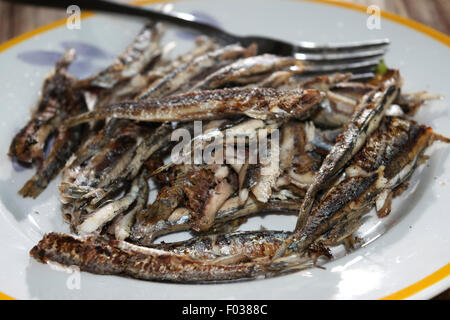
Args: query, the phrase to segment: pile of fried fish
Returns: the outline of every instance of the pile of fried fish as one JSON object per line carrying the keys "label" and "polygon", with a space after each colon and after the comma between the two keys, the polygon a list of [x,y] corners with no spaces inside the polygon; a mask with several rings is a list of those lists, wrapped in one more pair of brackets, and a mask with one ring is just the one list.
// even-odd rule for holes
{"label": "pile of fried fish", "polygon": [[[407,188],[409,176],[427,159],[423,152],[435,141],[450,141],[410,118],[431,95],[424,92],[409,94],[401,92],[402,80],[397,70],[379,68],[374,77],[358,81],[351,73],[307,76],[301,63],[293,58],[266,54],[258,55],[257,46],[221,45],[206,37],[198,37],[193,50],[171,60],[166,45],[160,44],[165,27],[158,23],[147,23],[130,45],[110,66],[86,79],[77,79],[67,72],[75,56],[74,50],[68,50],[45,80],[40,100],[31,119],[14,138],[8,154],[18,162],[36,167],[36,173],[19,192],[23,197],[36,198],[58,174],[62,174],[59,191],[63,217],[70,226],[71,234],[49,233],[29,252],[37,261],[79,266],[81,270],[98,274],[122,275],[147,280],[183,282],[207,282],[250,279],[273,276],[314,266],[318,259],[331,259],[330,247],[343,245],[350,250],[358,245],[353,233],[362,225],[361,218],[374,208],[380,218],[389,215],[392,199]],[[254,164],[249,161],[194,163],[167,161],[176,142],[171,138],[173,131],[180,128],[192,133],[195,121],[202,120],[202,133],[193,136],[187,143],[203,150],[230,142],[223,133],[232,132],[272,140],[275,132],[279,132],[277,150],[268,149],[266,160]],[[264,214],[298,215],[297,224],[293,231],[236,231],[249,217]],[[155,244],[156,238],[179,231],[190,231],[193,237],[186,241]],[[157,189],[156,198],[148,200],[151,188]],[[243,142],[248,159],[250,138]]]}

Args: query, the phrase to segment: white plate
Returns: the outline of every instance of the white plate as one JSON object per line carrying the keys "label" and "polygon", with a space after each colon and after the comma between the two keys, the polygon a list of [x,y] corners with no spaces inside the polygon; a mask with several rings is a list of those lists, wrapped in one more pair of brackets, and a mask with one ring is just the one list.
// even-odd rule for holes
{"label": "white plate", "polygon": [[[6,155],[12,137],[28,120],[31,107],[35,106],[43,79],[51,69],[54,60],[66,46],[75,44],[79,51],[79,59],[73,71],[84,76],[106,65],[124,49],[141,27],[142,20],[96,15],[82,20],[80,30],[68,30],[64,25],[36,35],[15,45],[3,45],[0,55],[0,94],[2,105],[0,112],[0,132],[3,138],[0,143],[0,291],[15,298],[88,298],[203,299],[373,299],[396,293],[392,298],[430,298],[449,287],[450,236],[448,230],[450,223],[449,206],[450,176],[449,147],[438,144],[428,151],[432,158],[414,174],[409,191],[394,201],[393,212],[388,218],[381,220],[370,218],[361,233],[367,238],[374,240],[364,247],[325,265],[327,270],[313,269],[277,278],[238,283],[214,285],[182,285],[140,281],[113,276],[102,276],[85,273],[80,274],[80,289],[76,288],[76,276],[36,262],[29,258],[28,253],[45,232],[56,231],[68,232],[68,227],[62,221],[57,194],[57,181],[53,182],[37,200],[23,199],[16,192],[32,174],[32,170],[16,171]],[[416,119],[431,126],[439,133],[450,136],[449,100],[450,90],[448,78],[450,69],[449,49],[445,44],[394,21],[382,18],[380,30],[369,30],[366,26],[367,15],[359,11],[318,2],[237,0],[174,2],[174,10],[195,13],[234,32],[242,34],[259,34],[291,40],[330,41],[349,41],[388,37],[393,41],[386,59],[389,66],[400,68],[407,90],[425,90],[446,95],[445,99],[433,102],[421,109]],[[262,224],[270,228],[291,230],[295,222],[295,217],[273,217],[251,219],[244,229],[258,228]],[[171,29],[165,40],[176,40],[178,53],[185,51],[192,41],[187,33]],[[448,37],[434,33],[435,37],[449,43]]]}

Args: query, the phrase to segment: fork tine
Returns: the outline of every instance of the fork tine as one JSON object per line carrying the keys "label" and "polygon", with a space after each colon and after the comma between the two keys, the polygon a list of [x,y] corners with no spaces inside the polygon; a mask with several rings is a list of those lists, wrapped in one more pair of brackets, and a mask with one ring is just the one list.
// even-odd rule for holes
{"label": "fork tine", "polygon": [[353,60],[360,59],[382,56],[387,52],[386,48],[382,48],[380,49],[376,49],[360,51],[341,52],[331,53],[302,53],[298,52],[294,54],[295,58],[302,61],[312,61],[316,62],[327,61],[348,60],[353,59]]}
{"label": "fork tine", "polygon": [[390,41],[386,38],[387,39],[379,39],[363,41],[352,42],[340,43],[333,43],[319,44],[312,42],[307,42],[305,41],[296,43],[296,52],[321,52],[325,53],[327,52],[350,51],[356,51],[371,48],[380,48],[389,45]]}
{"label": "fork tine", "polygon": [[368,71],[372,71],[373,67],[377,66],[381,60],[381,58],[375,58],[356,62],[349,62],[334,64],[325,64],[305,63],[304,73],[310,74],[313,73],[321,73],[338,72],[342,72],[354,70],[367,69]]}
{"label": "fork tine", "polygon": [[375,73],[373,72],[364,72],[362,73],[356,73],[352,74],[351,79],[350,77],[349,81],[359,81],[371,79],[375,77]]}

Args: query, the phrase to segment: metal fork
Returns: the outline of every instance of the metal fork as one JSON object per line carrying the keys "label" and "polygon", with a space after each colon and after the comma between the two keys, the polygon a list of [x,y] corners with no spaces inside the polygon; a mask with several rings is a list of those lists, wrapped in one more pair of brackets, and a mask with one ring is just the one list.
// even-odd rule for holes
{"label": "metal fork", "polygon": [[158,21],[164,21],[178,26],[192,29],[217,39],[225,44],[240,43],[247,46],[255,42],[258,46],[258,53],[270,53],[285,56],[293,56],[297,59],[305,62],[305,73],[325,73],[351,71],[365,74],[369,74],[380,61],[385,53],[389,43],[389,39],[381,39],[356,42],[319,44],[312,42],[301,42],[291,43],[281,40],[258,36],[240,36],[231,34],[217,27],[202,22],[195,16],[187,13],[175,12],[166,13],[148,8],[102,0],[6,0],[11,2],[66,9],[70,5],[76,4],[83,10],[104,12],[143,17]]}

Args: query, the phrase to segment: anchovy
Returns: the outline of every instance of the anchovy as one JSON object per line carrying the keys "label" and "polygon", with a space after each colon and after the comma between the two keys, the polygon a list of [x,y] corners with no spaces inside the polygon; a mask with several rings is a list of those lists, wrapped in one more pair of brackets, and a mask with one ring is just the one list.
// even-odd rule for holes
{"label": "anchovy", "polygon": [[386,79],[378,89],[367,94],[356,108],[349,124],[348,124],[332,149],[325,159],[321,167],[315,176],[314,183],[309,187],[300,212],[296,230],[301,229],[305,220],[308,216],[314,201],[316,193],[327,184],[330,179],[337,174],[340,170],[348,161],[355,154],[363,147],[366,140],[378,127],[381,120],[386,110],[398,94],[400,86],[400,77],[397,71],[390,78]]}
{"label": "anchovy", "polygon": [[[66,73],[68,67],[74,56],[73,50],[68,50],[62,59],[57,64],[54,75],[48,78],[44,84],[44,91],[38,111],[22,132],[27,135],[26,140],[28,145],[27,150],[22,150],[22,155],[29,151],[33,162],[38,162],[38,167],[34,176],[23,186],[18,193],[24,197],[29,197],[36,198],[58,174],[72,154],[77,149],[83,138],[85,126],[79,126],[67,129],[62,125],[64,119],[72,115],[76,115],[86,111],[87,107],[80,91],[73,88],[74,79]],[[51,142],[50,135],[55,135],[55,139],[49,148],[51,150],[45,160],[43,154],[44,145]],[[20,133],[13,141],[11,146],[14,146]],[[25,147],[21,143],[17,143],[16,147]],[[19,140],[23,141],[24,135]]]}
{"label": "anchovy", "polygon": [[12,140],[9,150],[9,156],[17,159],[19,162],[30,165],[34,163],[41,167],[44,157],[44,150],[45,144],[49,137],[68,116],[77,114],[84,111],[83,106],[80,102],[76,91],[72,89],[75,79],[66,72],[75,57],[75,51],[72,49],[66,51],[61,59],[57,62],[53,72],[46,78],[42,87],[42,95],[38,103],[36,110],[29,121]]}
{"label": "anchovy", "polygon": [[84,126],[77,126],[79,127],[74,127],[67,130],[60,130],[54,142],[49,155],[44,161],[41,168],[39,168],[34,176],[19,190],[19,194],[25,197],[30,197],[35,198],[40,195],[47,186],[58,174],[65,165],[67,161],[78,147],[82,140],[83,136],[83,130]]}
{"label": "anchovy", "polygon": [[149,88],[146,91],[139,95],[139,100],[146,100],[150,98],[154,98],[163,97],[174,93],[177,91],[185,91],[193,85],[189,84],[197,77],[199,77],[203,74],[208,73],[230,63],[239,58],[245,56],[254,55],[256,52],[254,47],[245,48],[237,44],[233,44],[216,50],[212,52],[208,52],[203,55],[196,57],[191,61],[189,61],[179,67],[166,76],[157,81]]}
{"label": "anchovy", "polygon": [[330,189],[322,198],[320,202],[313,210],[306,223],[304,228],[295,231],[293,238],[298,239],[299,246],[296,242],[290,246],[290,250],[303,251],[319,237],[338,225],[342,225],[348,221],[356,220],[375,206],[379,209],[390,211],[382,202],[381,207],[378,202],[387,200],[383,196],[386,192],[390,193],[409,178],[414,170],[420,163],[420,159],[426,148],[436,140],[450,142],[450,140],[434,134],[430,128],[419,125],[413,121],[394,117],[386,117],[379,128],[368,140],[365,146],[354,157],[346,171],[345,179]]}
{"label": "anchovy", "polygon": [[119,240],[104,240],[92,237],[76,237],[65,234],[50,233],[44,236],[42,240],[30,251],[30,255],[38,261],[44,263],[51,261],[66,265],[76,265],[83,271],[99,274],[104,274],[126,276],[144,280],[168,281],[186,283],[210,282],[253,279],[257,277],[268,277],[309,267],[313,264],[309,258],[300,258],[295,255],[272,262],[259,262],[255,261],[230,263],[213,260],[197,260],[185,255],[176,254],[166,251],[138,246]]}
{"label": "anchovy", "polygon": [[215,227],[243,217],[248,217],[252,215],[268,213],[287,214],[295,214],[298,209],[299,209],[300,205],[296,200],[277,200],[274,195],[266,204],[258,201],[252,197],[249,197],[245,203],[241,204],[239,197],[232,197],[225,202],[217,213],[215,219]]}
{"label": "anchovy", "polygon": [[254,89],[240,88],[226,89],[196,92],[170,96],[166,98],[143,100],[135,102],[129,102],[111,106],[103,109],[85,113],[70,120],[67,125],[72,126],[93,120],[104,119],[108,117],[154,122],[204,120],[210,120],[233,116],[242,115],[257,119],[295,118],[302,120],[309,118],[314,111],[316,106],[322,99],[322,95],[319,91],[313,90],[281,91],[268,88]]}
{"label": "anchovy", "polygon": [[[161,148],[170,145],[170,134],[171,130],[168,125],[163,125],[155,130],[153,134],[145,136],[137,147],[131,149],[128,154],[133,158],[126,160],[130,162],[121,162],[128,165],[122,169],[124,170],[116,170],[115,174],[110,173],[105,181],[103,178],[101,184],[97,185],[95,189],[88,193],[84,198],[88,200],[90,199],[86,197],[95,197],[89,201],[94,205],[100,201],[107,195],[117,189],[118,186],[122,186],[125,182],[131,180],[136,176],[144,162],[155,152]],[[187,60],[195,58],[196,55],[211,49],[212,47],[212,42],[210,41],[204,44],[201,49],[195,50]],[[129,129],[133,131],[134,123],[129,123]],[[89,178],[88,180],[92,180],[96,185],[96,179],[93,180]],[[135,99],[142,99],[143,97],[139,96]],[[93,162],[96,159],[93,159],[89,162]],[[231,55],[230,51],[226,51],[230,55]],[[173,65],[168,67],[174,67]]]}
{"label": "anchovy", "polygon": [[[400,89],[400,76],[398,71],[394,71],[391,76],[383,80],[377,89],[372,91],[365,95],[358,106],[356,107],[351,120],[346,126],[343,132],[323,162],[319,170],[315,175],[314,182],[310,185],[304,198],[295,229],[295,231],[302,230],[307,220],[310,216],[311,209],[314,203],[316,194],[330,182],[330,181],[364,145],[368,137],[377,129],[382,118],[387,109],[396,97]],[[293,240],[291,237],[278,252],[276,257],[282,256],[283,252]]]}
{"label": "anchovy", "polygon": [[[137,175],[146,161],[155,153],[158,152],[171,145],[170,136],[171,128],[169,124],[163,124],[144,136],[133,147],[129,148],[128,152],[123,158],[109,175],[102,179],[100,183],[96,184],[96,188],[89,194],[84,197],[86,198],[90,198],[92,204],[96,204],[102,201],[105,197],[119,189],[128,182],[133,180]],[[190,128],[190,124],[184,127],[186,128]]]}
{"label": "anchovy", "polygon": [[96,88],[111,89],[120,82],[129,79],[143,71],[147,65],[161,54],[160,49],[159,41],[163,33],[163,24],[150,22],[146,24],[131,44],[126,49],[110,66],[86,79],[80,80],[76,85],[77,87],[87,89],[92,87]]}
{"label": "anchovy", "polygon": [[280,168],[283,173],[276,183],[276,187],[295,186],[300,189],[303,196],[306,189],[313,183],[315,173],[320,167],[324,159],[331,149],[335,142],[340,130],[332,131],[323,131],[316,129],[312,122],[303,123],[295,121],[291,121],[284,125],[282,129],[282,137],[280,149]]}
{"label": "anchovy", "polygon": [[135,239],[146,238],[150,229],[161,221],[167,220],[173,211],[180,205],[182,200],[186,197],[186,205],[192,214],[191,229],[198,231],[203,231],[209,229],[214,222],[216,213],[222,205],[235,191],[235,187],[234,178],[229,170],[225,170],[223,175],[219,175],[220,169],[207,166],[183,166],[175,167],[177,176],[173,185],[163,187],[160,191],[155,201],[150,205],[148,209],[140,213],[137,218],[133,230],[132,237]]}
{"label": "anchovy", "polygon": [[266,77],[266,74],[291,66],[297,65],[300,63],[295,58],[289,57],[284,57],[268,54],[264,54],[262,55],[241,59],[227,66],[222,68],[211,74],[202,81],[194,86],[191,90],[195,91],[215,89],[230,83],[237,84],[245,84],[253,82],[257,78]]}
{"label": "anchovy", "polygon": [[[113,180],[126,171],[131,170],[130,164],[135,156],[135,150],[143,139],[153,134],[153,129],[135,124],[131,125],[125,121],[120,121],[114,126],[114,130],[108,130],[108,125],[98,139],[92,139],[92,148],[85,147],[82,155],[83,161],[79,162],[76,158],[65,168],[60,186],[60,198],[64,205],[64,216],[70,219],[71,228],[75,230],[81,222],[84,216],[94,211],[108,200],[113,198],[135,178],[133,177],[128,180],[121,180],[119,181]],[[107,141],[103,141],[108,137],[113,137]],[[100,150],[97,149],[101,146]]]}
{"label": "anchovy", "polygon": [[250,259],[259,258],[271,258],[282,243],[292,233],[283,231],[242,231],[228,234],[202,236],[179,242],[155,244],[150,247],[182,255],[186,255],[196,259],[216,259],[220,257],[239,255],[241,254]]}
{"label": "anchovy", "polygon": [[[143,85],[132,81],[126,83],[126,79],[141,72],[144,67],[158,56],[159,39],[162,33],[159,25],[152,25],[148,24],[129,48],[108,68],[88,79],[79,81],[71,80],[71,86],[67,88],[67,96],[63,102],[64,108],[70,111],[66,116],[61,110],[58,116],[51,119],[51,123],[42,126],[47,132],[51,132],[51,127],[59,124],[56,141],[52,146],[49,156],[35,174],[19,192],[24,196],[37,197],[46,187],[51,180],[57,175],[71,155],[79,146],[82,141],[84,128],[80,127],[66,130],[61,124],[68,116],[83,112],[93,103],[98,107],[103,103],[115,101],[120,102],[120,87],[125,87],[129,90],[137,90]],[[95,89],[95,94],[89,93],[92,88],[99,86],[103,89]],[[42,129],[40,135],[45,143],[46,138]],[[71,59],[69,51],[65,58],[67,62]],[[121,83],[113,89],[115,81]],[[95,103],[89,99],[95,95]],[[62,70],[65,74],[66,65]]]}

